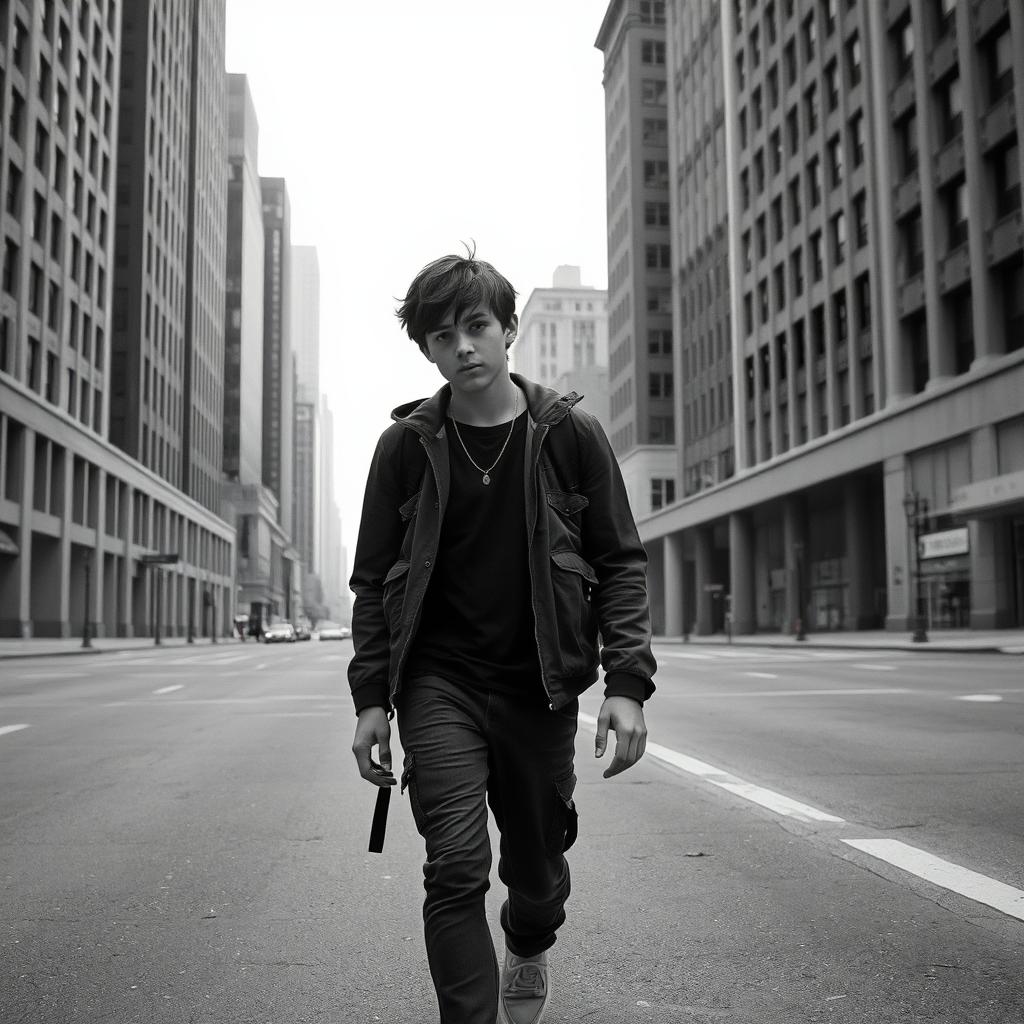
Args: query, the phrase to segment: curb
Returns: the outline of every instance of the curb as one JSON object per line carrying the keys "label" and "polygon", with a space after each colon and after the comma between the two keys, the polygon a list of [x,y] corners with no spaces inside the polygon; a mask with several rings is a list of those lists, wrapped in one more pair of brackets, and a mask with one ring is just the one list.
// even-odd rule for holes
{"label": "curb", "polygon": [[983,654],[1024,655],[1024,647],[991,645],[979,646],[961,646],[926,642],[912,646],[895,644],[845,644],[841,642],[811,643],[788,641],[740,642],[742,643],[686,641],[676,638],[654,637],[653,643],[685,647],[714,649],[719,648],[739,649],[748,648],[754,649],[767,648],[790,650],[812,650],[822,651],[833,650],[854,651],[889,651],[893,652],[963,654]]}

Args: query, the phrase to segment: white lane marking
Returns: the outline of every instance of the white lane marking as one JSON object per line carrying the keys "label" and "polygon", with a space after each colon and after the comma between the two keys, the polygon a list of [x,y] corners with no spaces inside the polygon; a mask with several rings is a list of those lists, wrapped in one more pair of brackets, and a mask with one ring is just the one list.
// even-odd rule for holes
{"label": "white lane marking", "polygon": [[742,691],[723,691],[719,690],[702,692],[663,693],[659,700],[670,699],[725,698],[776,697],[811,696],[850,696],[905,695],[915,692],[906,688],[859,688],[837,689],[805,689]]}
{"label": "white lane marking", "polygon": [[844,843],[869,855],[886,862],[939,886],[991,907],[1009,916],[1024,920],[1024,891],[916,848],[897,840],[883,839],[842,839]]}
{"label": "white lane marking", "polygon": [[895,671],[896,667],[891,665],[884,664],[862,663],[856,663],[850,666],[852,667],[864,670],[879,671]]}
{"label": "white lane marking", "polygon": [[169,693],[183,688],[183,684],[178,684],[174,685],[171,685],[159,688],[152,692],[156,695]]}
{"label": "white lane marking", "polygon": [[13,724],[15,725],[0,726],[0,735],[4,735],[25,729],[30,726],[27,724]]}
{"label": "white lane marking", "polygon": [[981,694],[973,694],[958,696],[956,699],[963,701],[971,702],[990,703],[1001,702],[1004,698],[998,694],[985,693]]}
{"label": "white lane marking", "polygon": [[755,678],[774,679],[778,678],[777,674],[753,671],[743,672],[744,675]]}
{"label": "white lane marking", "polygon": [[[820,822],[843,823],[843,819],[778,793],[745,781],[714,766],[656,743],[647,742],[646,748],[647,754],[671,766],[699,777],[711,783],[779,814],[806,822]],[[596,730],[597,719],[580,711],[579,721]]]}

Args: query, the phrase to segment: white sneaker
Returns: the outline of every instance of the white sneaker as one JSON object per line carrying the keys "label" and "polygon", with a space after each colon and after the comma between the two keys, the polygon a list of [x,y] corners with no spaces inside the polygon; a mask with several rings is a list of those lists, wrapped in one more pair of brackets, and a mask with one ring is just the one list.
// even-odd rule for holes
{"label": "white sneaker", "polygon": [[506,950],[500,981],[498,1024],[540,1024],[550,996],[549,976],[546,951],[531,957],[519,957]]}

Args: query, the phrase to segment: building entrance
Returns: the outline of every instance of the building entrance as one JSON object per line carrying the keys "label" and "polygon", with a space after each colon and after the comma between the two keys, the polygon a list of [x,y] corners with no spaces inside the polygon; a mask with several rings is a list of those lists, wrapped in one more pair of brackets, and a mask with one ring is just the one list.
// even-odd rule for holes
{"label": "building entrance", "polygon": [[1014,607],[1012,611],[1012,625],[1016,627],[1024,627],[1024,518],[1015,518],[1012,524],[1013,552],[1012,568],[1014,575],[1013,583]]}

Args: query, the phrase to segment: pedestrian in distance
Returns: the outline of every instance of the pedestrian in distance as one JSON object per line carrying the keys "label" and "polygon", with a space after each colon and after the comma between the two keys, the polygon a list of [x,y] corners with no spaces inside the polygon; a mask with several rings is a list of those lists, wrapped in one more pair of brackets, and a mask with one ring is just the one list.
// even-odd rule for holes
{"label": "pedestrian in distance", "polygon": [[[616,749],[603,777],[618,775],[642,758],[647,740],[643,706],[654,690],[645,557],[612,448],[597,420],[578,406],[579,395],[561,395],[509,371],[507,351],[516,336],[515,292],[508,280],[470,250],[431,262],[415,277],[397,312],[401,325],[446,382],[433,397],[399,406],[379,441],[370,465],[350,586],[355,594],[352,622],[354,651],[348,671],[357,717],[353,749],[361,776],[378,787],[378,810],[397,781],[392,770],[390,720],[395,711],[404,758],[401,783],[426,848],[423,913],[426,953],[443,1024],[538,1024],[551,995],[548,953],[564,920],[571,879],[565,853],[577,837],[574,758],[579,696],[604,672],[605,697],[598,720],[595,755],[602,757],[612,730]],[[499,913],[506,946],[500,971],[484,907],[491,865],[487,805],[500,832],[498,874],[508,893]]]}

